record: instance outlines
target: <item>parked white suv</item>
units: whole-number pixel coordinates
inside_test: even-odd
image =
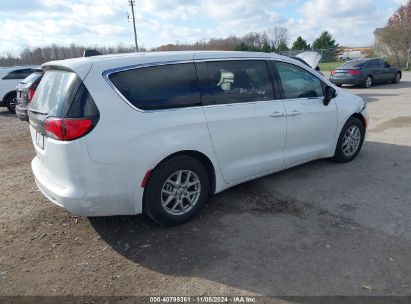
[[[36,71],[40,71],[40,66],[17,66],[15,67],[0,68],[0,107],[7,107],[10,112],[15,113],[15,108],[17,104],[16,87],[19,82],[24,79],[31,74]]]
[[[332,157],[337,161],[344,162],[354,159],[361,149],[367,126],[367,110],[362,98],[338,88],[298,61],[280,55],[245,52],[166,52],[100,56],[51,62],[42,65],[45,73],[29,108],[30,129],[37,156],[32,160],[32,167],[38,187],[52,202],[78,215],[91,216],[102,216],[146,213],[163,226],[180,224],[193,216],[212,194],[246,181],[316,159]]]

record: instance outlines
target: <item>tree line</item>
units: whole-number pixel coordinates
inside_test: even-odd
[[[213,38],[207,41],[203,40],[190,44],[183,44],[179,43],[163,45],[153,49],[150,51],[167,51],[190,50],[207,50],[244,51],[273,52],[294,51],[316,49],[336,49],[338,45],[332,35],[327,31],[322,32],[318,38],[314,40],[312,47],[302,36],[298,36],[295,41],[291,44],[291,49],[289,46],[289,37],[287,29],[280,27],[274,27],[262,32],[250,32],[242,36],[230,36],[226,38]]]
[[[274,27],[262,32],[251,32],[241,36],[237,36],[233,35],[225,38],[212,38],[208,40],[202,40],[189,44],[176,43],[163,45],[149,50],[140,47],[138,51],[171,51],[194,50],[256,51],[259,52],[279,52],[291,50],[295,51],[312,49],[309,43],[300,36],[293,42],[291,48],[288,47],[289,37],[287,29],[280,27]],[[70,58],[81,57],[85,49],[95,49],[103,54],[126,53],[135,52],[134,46],[119,44],[116,46],[101,46],[93,45],[88,47],[71,43],[69,46],[53,44],[45,47],[34,47],[26,46],[22,48],[18,55],[14,55],[9,53],[4,56],[0,56],[0,66],[27,65],[34,65],[41,64],[48,61],[66,59]],[[339,47],[329,32],[325,31],[314,41],[312,47],[316,49],[327,49]]]
[[[18,55],[13,55],[9,53],[4,56],[0,56],[0,66],[29,65],[37,65],[49,61],[66,59],[78,57],[82,57],[85,50],[88,49],[94,49],[103,54],[126,53],[134,52],[135,48],[132,46],[128,46],[120,43],[116,46],[97,46],[95,45],[87,47],[75,44],[71,44],[67,46],[54,44],[43,47],[37,47],[33,48],[29,46],[26,46],[22,48]],[[142,51],[146,51],[143,48]]]

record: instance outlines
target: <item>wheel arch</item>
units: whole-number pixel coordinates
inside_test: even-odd
[[[9,92],[5,94],[2,100],[5,102],[8,98],[14,94],[15,94],[18,92],[15,90],[11,91],[9,91]]]
[[[189,156],[197,160],[203,165],[207,172],[209,177],[210,187],[210,193],[214,193],[216,189],[216,175],[215,168],[212,162],[208,156],[203,153],[196,150],[183,150],[171,154],[164,158],[159,162],[156,165],[151,171],[158,167],[158,166],[166,161],[171,158],[177,156]]]
[[[366,121],[364,117],[361,113],[355,113],[351,115],[346,121],[348,121],[349,118],[352,117],[358,118],[362,123],[364,127],[365,130],[367,126]]]

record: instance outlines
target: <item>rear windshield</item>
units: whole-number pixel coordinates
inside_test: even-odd
[[[33,112],[50,116],[61,117],[69,117],[73,118],[80,117],[93,116],[98,115],[98,110],[91,96],[79,77],[73,72],[58,70],[48,70],[44,75],[38,86],[29,109]]]
[[[36,72],[31,74],[23,80],[21,82],[25,84],[30,84],[34,83],[37,79],[43,75],[43,73],[41,72]]]
[[[348,61],[344,63],[344,64],[339,67],[341,68],[361,68],[362,66],[366,61],[362,60],[351,60],[353,61]]]

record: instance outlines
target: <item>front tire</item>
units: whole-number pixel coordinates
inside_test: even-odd
[[[348,162],[354,159],[358,154],[361,150],[365,135],[365,128],[361,120],[355,117],[350,117],[347,121],[343,127],[339,136],[333,160],[339,162]]]
[[[373,78],[369,75],[364,79],[363,86],[363,87],[368,88],[370,88],[371,87],[373,82]]]
[[[172,226],[179,225],[189,220],[198,212],[208,199],[210,189],[208,173],[202,164],[197,160],[188,156],[175,156],[165,161],[153,170],[147,183],[144,196],[144,210],[148,216],[161,225],[166,226]]]
[[[14,114],[15,114],[15,109],[17,105],[17,94],[15,93],[10,95],[9,95],[5,101],[6,106],[9,111],[10,112]]]

